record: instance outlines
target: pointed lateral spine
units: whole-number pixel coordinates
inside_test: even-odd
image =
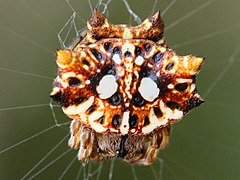
[[[137,26],[118,25],[114,25],[108,22],[108,20],[102,15],[97,11],[94,11],[92,16],[89,20],[87,24],[88,24],[88,33],[87,38],[89,39],[93,39],[91,38],[98,40],[104,38],[113,38],[134,39],[147,39],[152,40],[155,42],[159,41],[163,37],[164,29],[164,24],[161,18],[159,10],[154,16],[152,16],[147,19],[141,24]]]

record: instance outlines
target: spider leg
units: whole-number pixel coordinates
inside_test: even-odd
[[[83,125],[81,125],[79,131],[79,144],[78,159],[84,163],[87,163],[89,160],[91,156],[93,149],[93,145],[95,137],[94,131],[91,129]]]
[[[76,120],[72,120],[70,127],[70,131],[71,135],[69,141],[68,140],[68,145],[73,149],[78,149],[79,147],[79,137],[80,139],[79,130],[81,125],[80,121]]]
[[[140,160],[135,163],[146,165],[149,165],[153,163],[155,160],[157,156],[159,149],[164,149],[166,148],[168,144],[168,140],[170,135],[170,125],[167,126],[156,131],[152,133],[151,137],[150,135],[150,140],[147,147],[145,154],[143,157],[144,158],[138,159]]]
[[[171,126],[169,123],[169,125],[163,128],[162,131],[162,141],[160,145],[160,149],[163,150],[167,148],[169,140],[169,137],[171,133]]]
[[[91,156],[91,154],[93,150],[93,145],[95,137],[93,130],[81,124],[80,121],[76,120],[73,120],[70,126],[71,137],[70,138],[68,142],[68,144],[71,148],[75,149],[79,149],[78,154],[78,159],[84,163],[87,163]]]

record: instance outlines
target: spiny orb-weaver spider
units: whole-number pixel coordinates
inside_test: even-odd
[[[156,158],[158,150],[166,148],[170,134],[170,125],[178,121],[190,110],[204,102],[200,97],[197,91],[195,83],[196,76],[200,69],[204,59],[193,56],[179,56],[171,49],[167,45],[163,39],[164,29],[164,25],[159,12],[145,20],[143,23],[137,26],[121,25],[113,25],[102,15],[96,9],[87,23],[87,31],[79,36],[74,44],[67,49],[57,51],[57,55],[58,75],[54,82],[51,97],[61,105],[64,113],[73,120],[70,127],[71,133],[69,144],[70,148],[78,149],[78,159],[85,163],[92,159],[98,161],[110,158],[118,157],[129,163],[137,163],[147,165],[153,163]]]

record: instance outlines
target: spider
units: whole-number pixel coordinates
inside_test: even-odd
[[[200,97],[197,91],[195,81],[197,73],[199,72],[204,59],[199,57],[191,56],[178,56],[166,43],[163,39],[164,29],[164,25],[159,12],[145,20],[143,23],[137,26],[121,25],[114,25],[107,20],[98,10],[95,10],[87,23],[87,30],[78,37],[75,43],[67,49],[57,51],[57,56],[58,74],[53,84],[53,89],[50,96],[57,102],[61,104],[63,112],[72,119],[70,128],[71,136],[68,143],[71,148],[78,149],[78,159],[84,163],[86,163],[91,159],[98,161],[104,160],[110,158],[119,158],[128,163],[135,163],[149,165],[155,161],[158,151],[167,147],[170,134],[171,124],[177,122],[188,112],[204,102]]]

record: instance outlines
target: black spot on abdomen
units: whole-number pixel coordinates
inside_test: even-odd
[[[145,51],[148,52],[151,50],[151,45],[149,44],[145,44],[144,47]]]
[[[125,57],[131,57],[132,56],[130,52],[128,51],[127,50],[124,54]]]
[[[172,101],[167,101],[166,104],[169,108],[173,110],[176,109],[180,109],[180,105],[176,102]]]
[[[172,62],[168,64],[165,68],[168,72],[169,71],[174,67],[174,62]]]
[[[89,107],[86,112],[88,114],[90,114],[96,110],[97,106],[95,105],[93,105]]]
[[[109,103],[116,106],[122,103],[123,102],[123,98],[122,94],[121,94],[118,92],[117,92],[114,94],[108,99]]]
[[[68,82],[69,86],[74,87],[78,86],[82,84],[81,80],[75,77],[70,77],[69,79],[68,77]]]
[[[154,54],[152,58],[154,63],[157,63],[163,58],[164,54],[160,52],[156,52],[158,53]]]
[[[138,116],[134,114],[135,115],[131,115],[129,118],[129,127],[132,128],[136,128],[138,124]]]
[[[55,94],[50,96],[51,98],[62,106],[64,107],[68,107],[69,105],[69,104],[68,100],[67,100],[69,96],[65,93],[64,93],[59,92]]]
[[[102,60],[103,58],[102,54],[100,53],[95,49],[91,49],[92,54],[94,55],[97,60]]]
[[[144,126],[146,126],[150,124],[150,121],[148,116],[145,116],[144,121],[143,127]]]
[[[104,44],[104,49],[107,51],[109,51],[112,47],[111,43],[107,42],[105,43]]]
[[[154,113],[157,117],[158,118],[162,117],[163,113],[161,111],[158,107],[154,107],[154,109],[153,107]]]
[[[83,97],[79,97],[74,99],[71,103],[73,105],[77,105],[82,103],[88,99],[84,96]]]
[[[113,116],[112,121],[112,127],[116,128],[120,128],[119,127],[121,123],[121,116],[118,114],[117,114]]]
[[[188,84],[186,83],[181,83],[174,86],[174,87],[177,91],[182,92],[183,92],[188,88]]]
[[[141,94],[137,92],[138,93],[134,93],[132,97],[131,104],[137,107],[141,107],[145,105],[145,103],[146,103],[144,99],[141,95]]]

